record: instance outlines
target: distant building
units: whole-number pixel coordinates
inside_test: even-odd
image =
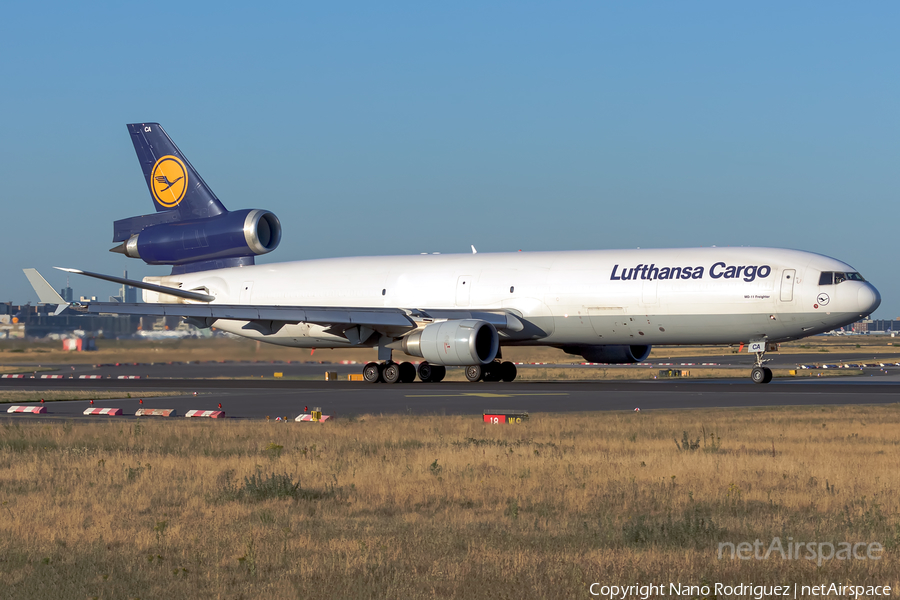
[[[853,331],[857,333],[895,333],[900,332],[900,319],[890,320],[879,320],[865,319],[855,323],[851,326]]]
[[[11,337],[41,338],[51,334],[61,334],[81,331],[90,336],[101,336],[109,338],[129,337],[135,334],[139,327],[141,317],[136,315],[124,315],[120,316],[108,315],[84,314],[68,309],[59,315],[53,315],[57,305],[49,304],[27,305],[14,305],[10,303],[0,303],[0,338]],[[10,326],[18,326],[20,333],[9,331]],[[84,297],[83,301],[90,301]]]
[[[60,295],[64,301],[72,303],[74,299],[74,295],[72,287],[67,286],[60,290]]]
[[[115,302],[122,302],[132,304],[138,302],[137,288],[123,284],[120,290],[119,299]],[[126,269],[124,272],[124,278],[128,279],[128,273]]]

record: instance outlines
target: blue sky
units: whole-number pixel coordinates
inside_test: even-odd
[[[335,256],[466,252],[472,243],[481,251],[752,245],[801,248],[850,262],[881,290],[884,300],[876,318],[900,318],[900,281],[895,277],[900,107],[900,4],[831,2],[479,3],[46,3],[5,6],[0,28],[0,140],[3,226],[0,301],[37,301],[20,269],[36,266],[57,289],[66,281],[53,264],[139,277],[169,272],[110,252],[113,220],[154,211],[124,124],[160,121],[227,208],[269,208],[281,218],[286,233],[280,248],[259,262]],[[117,286],[72,277],[75,293],[109,296]]]

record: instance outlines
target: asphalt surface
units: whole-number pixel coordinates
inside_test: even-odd
[[[60,376],[64,378],[97,377],[104,379],[123,377],[138,377],[142,379],[173,378],[186,379],[237,378],[273,378],[275,373],[281,373],[283,378],[323,379],[325,371],[336,372],[340,378],[345,379],[347,374],[362,372],[363,363],[350,364],[309,362],[211,362],[134,364],[128,363],[89,365],[42,365],[50,370],[36,372],[37,377]],[[693,369],[718,368],[750,369],[755,361],[754,355],[743,353],[720,356],[700,356],[656,359],[637,365],[605,365],[609,368],[638,370],[688,367]],[[828,365],[894,363],[900,362],[900,355],[875,357],[857,354],[840,355],[836,353],[794,354],[767,353],[766,357],[770,368],[798,368],[802,365]],[[557,365],[559,367],[591,369],[595,365],[577,364]],[[536,368],[548,366],[543,364],[519,364],[518,369]],[[26,372],[40,365],[22,366]],[[900,366],[894,364],[886,368],[900,370]]]
[[[113,390],[122,392],[122,399],[94,400],[93,408],[120,407],[126,416],[133,415],[138,408],[175,408],[179,417],[189,410],[219,410],[219,403],[228,418],[257,419],[284,417],[293,418],[309,409],[320,406],[324,413],[338,418],[364,414],[407,414],[430,415],[457,414],[481,415],[487,409],[525,410],[535,413],[704,408],[757,407],[795,405],[887,404],[900,402],[900,368],[892,370],[879,369],[869,375],[818,379],[778,379],[767,385],[755,385],[748,380],[690,381],[553,382],[473,383],[461,382],[386,384],[292,380],[240,380],[165,379],[145,380],[0,379],[0,389],[41,390]],[[46,415],[35,416],[2,414],[4,419],[81,417],[90,401],[53,401],[45,404]],[[177,396],[140,399],[141,391],[176,390],[186,394]],[[194,373],[193,365],[182,370]],[[122,417],[83,417],[108,419]]]

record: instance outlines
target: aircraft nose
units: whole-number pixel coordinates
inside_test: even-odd
[[[864,315],[869,315],[877,309],[881,302],[881,297],[876,288],[869,284],[867,284],[859,288],[858,295],[858,300],[859,314]]]

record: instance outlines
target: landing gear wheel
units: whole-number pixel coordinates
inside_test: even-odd
[[[431,365],[432,373],[431,382],[438,382],[442,381],[445,377],[446,373],[446,367],[441,365]]]
[[[483,374],[484,370],[482,365],[472,365],[465,368],[465,375],[468,381],[472,382],[476,382],[482,379]]]
[[[418,376],[422,382],[429,382],[434,381],[433,377],[434,371],[434,367],[426,361],[422,361],[418,366],[417,370]]]
[[[416,376],[416,368],[412,363],[408,362],[404,362],[399,365],[400,373],[400,383],[411,383],[415,380]]]
[[[500,377],[503,382],[512,382],[516,378],[517,374],[517,368],[515,364],[509,361],[505,361],[500,364]]]
[[[501,372],[500,363],[496,362],[493,362],[483,366],[482,380],[486,382],[499,382],[501,379]]]
[[[751,372],[751,380],[757,384],[766,384],[772,382],[773,374],[771,369],[763,366],[765,362],[769,362],[764,358],[766,351],[767,345],[762,345],[761,350],[756,353],[756,365]]]
[[[767,383],[771,380],[771,372],[769,369],[761,367],[754,367],[751,372],[751,379],[754,383],[758,384],[762,384]],[[768,380],[767,377],[766,371],[769,371]]]
[[[392,384],[400,381],[401,370],[399,365],[392,362],[384,363],[382,370],[382,378],[384,382]]]
[[[366,382],[371,383],[377,383],[382,380],[381,377],[381,365],[374,362],[370,362],[364,367],[363,372],[363,377]]]

